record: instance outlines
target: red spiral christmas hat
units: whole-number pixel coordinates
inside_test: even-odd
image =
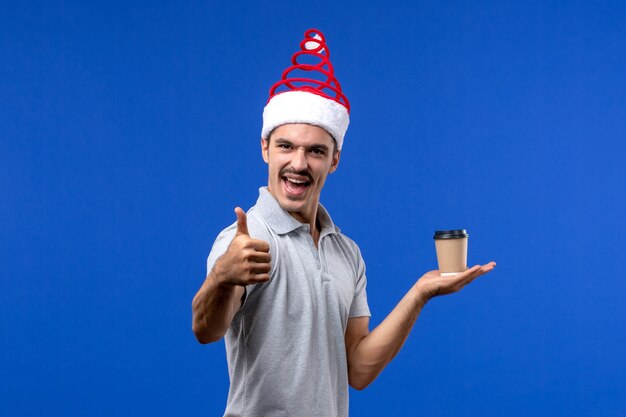
[[[318,29],[309,29],[304,33],[304,38],[300,43],[300,50],[292,56],[292,65],[283,72],[281,80],[274,84],[270,90],[270,97],[263,113],[263,121],[262,138],[266,139],[273,129],[281,125],[291,123],[306,123],[322,127],[331,134],[337,143],[337,148],[341,150],[349,122],[350,104],[334,74],[334,69],[329,59],[330,53],[323,34]]]

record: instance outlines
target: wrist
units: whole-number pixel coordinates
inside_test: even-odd
[[[228,275],[224,269],[220,258],[215,262],[214,266],[210,272],[207,281],[209,281],[211,285],[221,291],[226,291],[226,292],[234,290],[235,284],[230,279],[229,281]]]
[[[420,308],[421,308],[427,304],[427,303],[430,299],[427,292],[420,283],[419,281],[414,284],[411,290],[411,294],[416,303],[418,304]]]

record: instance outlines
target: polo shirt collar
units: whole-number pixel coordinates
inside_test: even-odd
[[[262,216],[267,222],[270,227],[278,234],[286,234],[306,225],[301,223],[293,217],[279,205],[278,201],[273,197],[266,186],[259,188],[259,196],[256,205]],[[334,233],[338,233],[340,230],[333,222],[327,210],[319,203],[317,215],[317,218],[321,226],[320,237],[327,234]]]

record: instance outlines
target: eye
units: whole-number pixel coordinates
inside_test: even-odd
[[[285,143],[280,143],[276,145],[278,146],[278,147],[282,149],[290,149],[290,145]]]
[[[314,155],[324,156],[325,155],[325,151],[319,148],[312,148],[311,151]]]

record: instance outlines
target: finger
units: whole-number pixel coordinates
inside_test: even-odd
[[[265,263],[270,263],[271,261],[271,256],[269,253],[265,252],[254,252],[250,254],[248,259],[252,262]]]
[[[484,265],[483,264],[480,268],[478,272],[477,270],[478,275],[482,275],[489,272],[494,269],[495,265],[494,261],[489,263]]]
[[[458,273],[454,275],[447,276],[444,278],[450,278],[450,280],[457,281],[462,281],[466,279],[476,272],[476,271],[480,269],[480,265],[476,265],[471,268],[469,268],[462,272]]]
[[[454,276],[454,278],[456,278],[458,282],[463,283],[463,285],[465,285],[480,275],[481,267],[480,265],[476,265],[471,268],[468,269],[461,274]]]
[[[255,239],[251,239],[249,243],[248,242],[249,247],[255,250],[256,251],[262,252],[269,253],[270,249],[270,244],[266,241]]]
[[[491,271],[496,263],[491,263],[481,266],[477,265],[478,268],[468,277],[468,283],[481,276]]]
[[[239,235],[249,235],[247,224],[247,216],[245,212],[240,207],[236,207],[235,209],[235,213],[237,217],[237,230],[236,234]]]
[[[268,273],[261,273],[259,274],[255,274],[252,278],[251,283],[259,283],[266,282],[270,280],[270,274]]]
[[[269,263],[254,263],[250,265],[250,271],[256,274],[267,273],[271,271],[271,264]]]

